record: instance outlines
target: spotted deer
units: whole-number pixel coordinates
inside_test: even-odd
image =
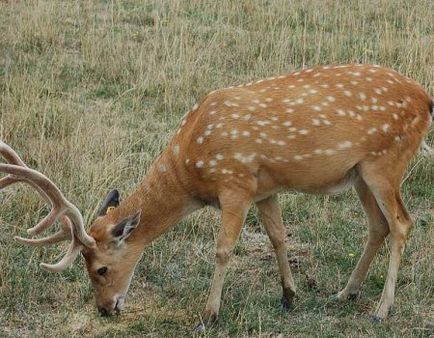
[[[96,218],[86,233],[80,212],[46,176],[27,167],[14,151],[2,142],[0,152],[9,163],[0,165],[0,171],[7,174],[0,182],[0,189],[19,180],[31,184],[53,208],[47,217],[27,232],[36,236],[60,219],[61,227],[56,234],[41,239],[16,237],[19,242],[43,247],[70,238],[71,243],[65,256],[56,264],[40,264],[44,269],[57,272],[67,268],[81,252],[94,289],[97,307],[104,316],[121,311],[137,263],[145,246],[164,233],[188,214],[206,205],[221,209],[221,226],[217,240],[215,274],[198,330],[217,320],[226,268],[251,204],[256,204],[276,254],[283,290],[282,305],[288,309],[293,303],[296,289],[288,262],[282,214],[276,196],[283,190],[320,194],[335,194],[354,186],[368,219],[368,236],[366,246],[347,284],[335,297],[340,300],[356,298],[371,262],[386,237],[390,236],[390,262],[383,292],[374,314],[376,320],[385,319],[393,302],[399,264],[412,223],[401,197],[400,186],[406,166],[421,144],[432,121],[433,101],[420,85],[393,70],[374,65],[355,65],[321,66],[211,92],[183,118],[178,129],[166,148],[150,167],[148,173],[132,194],[121,202],[118,191],[112,190],[103,202]]]

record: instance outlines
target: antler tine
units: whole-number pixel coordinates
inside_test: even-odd
[[[8,175],[0,180],[0,190],[14,183],[23,181],[31,185],[40,195],[46,202],[51,204],[50,198],[46,194],[43,190],[32,182],[31,181],[27,181],[23,179],[18,177],[14,177],[13,175]],[[27,166],[17,153],[7,144],[0,140],[0,154],[11,164],[18,165],[24,167],[28,167]],[[60,218],[63,225],[63,231],[66,231],[66,233],[69,233],[69,227],[67,227],[72,225],[71,224],[65,215]]]
[[[52,272],[59,272],[63,270],[73,263],[76,258],[80,253],[83,248],[82,244],[77,242],[77,239],[73,236],[72,235],[72,240],[67,252],[66,253],[59,262],[58,262],[54,264],[40,263],[40,266],[46,270]]]
[[[65,216],[61,216],[62,227],[59,231],[52,235],[42,238],[34,239],[24,238],[19,236],[15,236],[14,239],[24,244],[35,246],[40,246],[51,245],[65,240],[72,239],[73,236],[72,231],[72,225],[70,219]]]
[[[21,237],[19,236],[15,236],[14,239],[24,244],[30,245],[33,246],[42,246],[51,245],[59,242],[65,240],[69,239],[72,237],[62,229],[50,236],[48,236],[44,238],[33,239]]]
[[[27,166],[25,164],[18,155],[12,148],[2,141],[0,139],[0,153],[9,163],[18,165],[23,166]],[[6,187],[21,180],[22,179],[8,175],[0,180],[0,190],[1,190]]]
[[[2,141],[0,139],[0,152],[2,155],[9,163],[14,164],[25,167],[27,166],[25,164],[16,152],[8,145]]]
[[[54,183],[44,175],[39,172],[29,168],[17,165],[9,164],[0,164],[0,171],[20,178],[32,183],[32,185],[37,186],[47,197],[50,201],[53,208],[49,215],[34,227],[28,230],[29,233],[36,234],[47,228],[56,221],[59,217],[65,215],[72,221],[70,222],[74,234],[83,245],[87,247],[93,247],[95,244],[95,240],[87,234],[84,228],[84,222],[82,216],[77,207],[68,201]]]
[[[1,190],[14,183],[21,181],[21,179],[13,177],[14,176],[8,175],[7,176],[0,179],[0,190]]]
[[[20,157],[9,145],[0,140],[0,154],[6,159],[9,164],[13,164],[24,167],[27,167],[23,160]],[[23,181],[23,179],[12,175],[8,175],[0,180],[0,190],[14,183],[18,182]],[[25,182],[33,186],[47,203],[51,203],[49,197],[37,186],[28,181]]]
[[[68,239],[72,240],[68,250],[60,261],[54,264],[40,263],[40,266],[46,270],[52,272],[59,272],[63,270],[73,263],[73,262],[79,254],[83,247],[82,243],[78,243],[73,233],[73,227],[70,220],[66,216],[62,216],[64,222],[62,225],[62,229],[50,236],[45,237],[40,239],[31,239],[15,236],[14,239],[22,243],[33,246],[40,246],[49,245]]]
[[[37,246],[51,245],[64,240],[71,239],[71,230],[72,226],[70,220],[64,215],[60,217],[62,228],[55,234],[44,238],[36,239],[31,239],[15,236],[14,239],[28,245]],[[8,175],[0,180],[0,190],[1,190],[10,185],[17,182],[26,182],[34,188],[46,202],[51,204],[50,199],[43,190],[32,182],[12,175]],[[11,164],[27,167],[23,160],[20,157],[12,148],[2,141],[0,139],[0,154]]]

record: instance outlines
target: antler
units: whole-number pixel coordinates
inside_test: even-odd
[[[50,245],[67,239],[71,239],[71,243],[68,250],[62,259],[57,264],[51,264],[41,263],[41,266],[47,270],[57,272],[62,270],[69,266],[73,262],[80,252],[83,246],[91,248],[95,246],[95,240],[87,234],[84,228],[84,222],[81,214],[77,207],[67,200],[55,184],[43,174],[28,167],[25,164],[14,150],[4,142],[0,141],[0,154],[10,163],[6,164],[0,164],[0,172],[9,174],[0,180],[0,190],[11,184],[18,182],[26,182],[35,188],[44,200],[52,205],[52,209],[48,215],[35,226],[27,230],[28,234],[35,235],[39,234],[56,222],[59,218],[62,224],[60,230],[53,235],[37,239],[29,239],[16,236],[15,239],[25,244],[36,246],[41,246]]]

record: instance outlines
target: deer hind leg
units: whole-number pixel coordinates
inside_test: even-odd
[[[218,314],[220,306],[223,284],[226,272],[226,268],[229,261],[245,220],[246,216],[251,204],[251,197],[241,193],[227,192],[220,197],[220,204],[222,212],[221,216],[222,226],[219,232],[217,240],[216,261],[216,265],[213,279],[205,309],[202,315],[201,322],[196,328],[196,331],[203,331],[205,327],[212,324],[217,321]]]
[[[287,256],[287,252],[285,240],[286,236],[286,231],[282,221],[281,210],[276,196],[271,196],[271,197],[256,203],[260,213],[260,215],[267,233],[274,248],[280,272],[283,291],[282,304],[285,309],[290,309],[293,303],[293,300],[296,292],[295,285],[291,272]]]
[[[387,167],[381,166],[380,171],[373,166],[365,166],[361,171],[362,177],[373,194],[379,206],[389,225],[390,235],[390,255],[388,271],[381,298],[376,309],[373,317],[375,321],[380,321],[387,317],[389,311],[394,301],[395,288],[399,266],[407,238],[413,224],[409,215],[402,201],[399,189],[401,173],[393,172],[387,172]]]
[[[389,232],[389,227],[387,221],[377,203],[374,196],[364,181],[359,177],[355,183],[355,188],[368,219],[368,238],[363,253],[351,275],[345,288],[337,294],[337,299],[341,300],[354,299],[358,296],[361,284],[365,278],[370,265],[378,250],[380,248]]]

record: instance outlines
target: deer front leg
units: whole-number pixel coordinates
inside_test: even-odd
[[[276,196],[275,195],[256,203],[259,210],[262,221],[275,251],[281,277],[283,293],[282,298],[282,306],[287,310],[291,308],[293,304],[293,300],[296,292],[295,285],[291,272],[287,256],[287,252],[285,240],[286,236],[286,231],[282,221],[282,213]]]
[[[216,266],[212,283],[205,310],[202,315],[201,322],[196,328],[196,331],[203,331],[205,327],[214,323],[217,319],[220,306],[222,290],[227,265],[229,261],[243,225],[251,203],[251,198],[249,197],[233,193],[228,193],[220,198],[220,203],[222,211],[221,219],[222,225],[217,239],[216,262]]]

